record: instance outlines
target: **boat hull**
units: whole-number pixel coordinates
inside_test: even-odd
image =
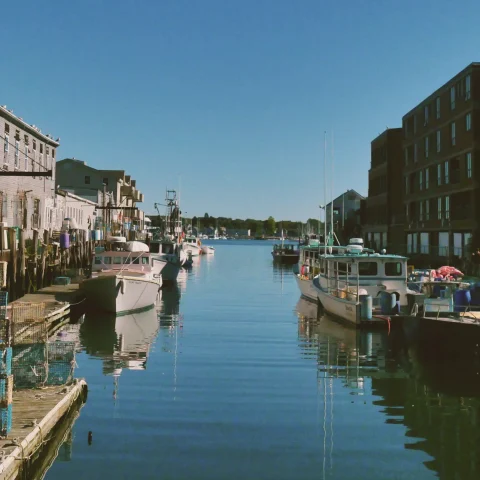
[[[183,243],[182,246],[183,251],[188,255],[190,252],[191,256],[199,256],[201,253],[201,247],[195,244],[185,243]]]
[[[176,262],[161,256],[152,255],[153,264],[152,271],[156,274],[161,275],[163,283],[168,282],[175,282],[181,267],[181,263],[176,256],[177,260]]]
[[[315,279],[312,283],[313,287],[322,306],[325,311],[339,320],[354,326],[360,326],[360,304],[354,301],[334,296],[323,290],[318,284],[318,279]]]
[[[313,302],[317,302],[317,298],[318,298],[316,290],[314,288],[313,283],[311,279],[302,278],[299,274],[294,272],[294,275],[302,296],[306,299]]]
[[[125,275],[113,274],[93,277],[82,282],[80,288],[85,292],[89,306],[95,309],[120,315],[143,310],[151,307],[155,304],[161,284],[161,280],[142,278]]]
[[[212,247],[207,245],[203,245],[201,248],[203,254],[213,254],[215,253],[215,249]]]

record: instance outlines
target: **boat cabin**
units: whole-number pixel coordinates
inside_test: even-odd
[[[92,264],[92,271],[96,272],[108,270],[136,270],[144,272],[150,271],[153,264],[153,260],[150,255],[147,245],[137,241],[125,242],[121,240],[108,242],[105,249],[96,251]]]

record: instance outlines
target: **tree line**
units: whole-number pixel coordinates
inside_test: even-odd
[[[318,219],[309,219],[304,223],[297,221],[286,220],[276,221],[272,215],[264,220],[253,219],[251,218],[243,219],[224,217],[215,217],[211,216],[206,212],[203,217],[199,217],[195,216],[187,221],[191,224],[193,228],[197,228],[201,231],[206,228],[224,228],[228,230],[250,230],[251,236],[273,236],[280,233],[283,228],[284,236],[296,237],[308,233],[318,233],[322,227]]]

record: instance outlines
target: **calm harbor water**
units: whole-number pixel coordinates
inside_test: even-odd
[[[79,331],[78,376],[87,378],[90,393],[68,441],[60,448],[59,455],[45,477],[49,479],[233,479],[328,479],[358,478],[379,479],[479,478],[479,378],[476,367],[466,369],[433,363],[394,332],[357,332],[317,315],[316,306],[301,299],[290,268],[272,265],[270,242],[217,241],[215,255],[196,259],[191,272],[181,272],[178,287],[164,288],[158,310],[115,319],[87,316]],[[89,430],[94,434],[90,445],[87,440]]]

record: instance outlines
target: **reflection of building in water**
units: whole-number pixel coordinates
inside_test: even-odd
[[[373,403],[382,408],[381,413],[386,416],[385,424],[404,425],[406,429],[404,444],[405,449],[423,451],[433,458],[425,463],[425,467],[437,473],[440,479],[480,479],[480,448],[478,444],[480,421],[480,364],[466,365],[455,362],[440,363],[426,354],[424,349],[416,348],[405,344],[404,337],[392,331],[390,335],[346,329],[325,317],[317,321],[311,307],[299,302],[297,309],[299,316],[299,338],[306,355],[312,358],[312,351],[317,348],[319,394],[323,396],[324,454],[324,464],[328,465],[330,452],[333,447],[333,428],[335,389],[335,378],[341,378],[344,385],[361,395],[367,387],[376,398]]]

